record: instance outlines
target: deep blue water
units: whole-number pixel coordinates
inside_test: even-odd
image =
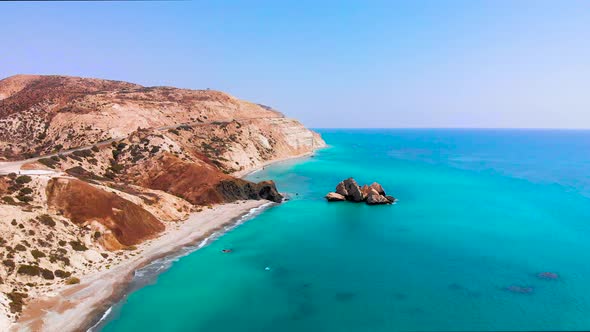
[[[503,330],[590,330],[590,131],[504,130],[397,130],[320,130],[330,147],[320,151],[312,158],[276,164],[250,176],[252,180],[274,179],[281,191],[289,193],[290,200],[265,212],[226,234],[208,246],[180,259],[149,285],[131,293],[112,313],[103,331],[396,331]],[[371,206],[349,203],[327,203],[322,197],[340,181],[352,175],[360,183],[380,182],[388,193],[400,199],[394,206]],[[540,272],[559,273],[559,280],[541,280],[535,275]],[[514,293],[506,290],[510,285],[533,289],[529,294]],[[233,248],[232,254],[221,254],[222,248]]]

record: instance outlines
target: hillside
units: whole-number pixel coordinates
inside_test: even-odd
[[[279,203],[282,198],[272,181],[255,183],[235,177],[270,162],[306,154],[325,145],[321,137],[298,122],[269,107],[240,100],[219,91],[178,89],[169,87],[146,87],[124,82],[61,76],[17,75],[0,81],[0,162],[0,193],[0,255],[3,263],[0,267],[0,291],[6,295],[0,302],[12,320],[16,319],[28,302],[54,291],[56,286],[64,287],[92,271],[109,269],[141,253],[143,243],[175,228],[192,213],[210,209],[212,205],[250,200],[268,200]]]

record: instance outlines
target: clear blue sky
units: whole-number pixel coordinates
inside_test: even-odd
[[[270,105],[312,127],[529,127],[590,128],[590,1],[477,1],[392,1],[324,2],[311,1],[151,2],[74,2],[34,3],[0,2],[0,77],[21,73],[59,74],[116,79],[147,85],[165,85],[196,89],[209,88],[225,91],[240,98]]]

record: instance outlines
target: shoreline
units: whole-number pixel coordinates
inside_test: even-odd
[[[87,332],[95,332],[95,328],[99,328],[104,321],[108,318],[111,311],[116,304],[127,295],[132,292],[131,285],[135,276],[135,272],[158,261],[160,259],[168,257],[175,257],[179,258],[185,256],[177,254],[189,244],[179,245],[179,246],[173,250],[159,256],[146,260],[143,264],[135,266],[128,274],[125,279],[117,285],[113,285],[113,294],[110,298],[103,301],[87,318],[84,323],[79,325],[78,328]],[[205,234],[191,242],[198,242],[198,246],[184,255],[189,254],[206,246],[209,240],[214,240],[228,231],[240,225],[240,220],[244,222],[258,215],[253,213],[250,218],[246,218],[257,209],[262,208],[261,212],[276,204],[265,200],[260,201],[241,201],[241,203],[256,202],[263,202],[261,204],[249,209],[248,211],[232,218],[218,227],[211,229]],[[296,155],[267,161],[253,168],[234,173],[233,176],[239,178],[244,178],[261,170],[268,166],[287,161],[305,158],[315,155],[315,150]],[[236,203],[227,203],[219,206],[227,205]],[[191,218],[197,214],[191,213]],[[158,272],[153,276],[158,276]]]
[[[86,331],[96,325],[110,307],[126,295],[125,291],[133,279],[135,271],[163,257],[172,256],[184,247],[197,244],[208,238],[228,226],[234,225],[254,209],[270,206],[274,203],[264,200],[256,201],[252,200],[216,205],[211,209],[196,213],[191,213],[190,217],[175,228],[171,227],[158,237],[140,245],[138,249],[142,251],[139,255],[111,269],[82,276],[83,281],[78,285],[62,287],[51,296],[47,296],[33,300],[26,308],[17,322],[11,326],[11,331],[43,331],[47,330],[58,331]]]
[[[193,241],[194,243],[179,245],[176,249],[158,257],[154,257],[140,266],[135,268],[129,278],[122,286],[120,292],[115,292],[112,300],[108,303],[105,302],[102,308],[95,310],[95,314],[88,317],[87,324],[83,325],[83,330],[90,332],[94,332],[96,328],[100,328],[106,322],[113,308],[123,299],[131,293],[147,285],[146,281],[155,279],[156,277],[170,268],[174,262],[181,258],[201,249],[225,234],[258,215],[276,204],[269,201],[261,200],[262,204],[249,209],[246,213],[241,214],[220,225],[217,228],[211,229],[202,236]],[[165,266],[165,267],[154,272],[147,271],[139,277],[144,278],[140,285],[134,285],[133,283],[137,277],[137,272],[155,265]],[[243,203],[253,202],[251,201],[239,201]],[[235,203],[226,203],[229,204],[237,204]]]
[[[64,286],[47,296],[33,300],[25,309],[18,321],[12,324],[9,331],[39,331],[50,330],[73,331],[94,331],[108,315],[113,306],[129,293],[135,272],[163,258],[177,255],[183,248],[206,241],[223,229],[221,234],[237,225],[255,209],[263,207],[265,209],[275,204],[266,200],[255,201],[249,200],[216,205],[212,209],[190,214],[189,218],[178,225],[169,227],[159,236],[140,245],[141,254],[111,269],[82,276],[83,282],[74,286]],[[313,156],[316,150],[265,162],[256,167],[234,173],[234,177],[243,178],[259,171],[272,164]],[[199,246],[192,252],[202,247]]]

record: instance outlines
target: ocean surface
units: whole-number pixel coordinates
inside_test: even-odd
[[[132,331],[373,331],[538,330],[590,330],[590,131],[510,130],[397,130],[319,130],[329,146],[311,158],[279,163],[249,176],[253,180],[274,179],[281,191],[288,193],[290,201],[266,210],[197,251],[188,248],[182,257],[155,264],[140,273],[128,295],[112,309],[97,329],[108,332]],[[388,193],[400,199],[396,205],[370,206],[345,202],[327,203],[322,197],[342,180],[352,175],[361,184],[379,181]],[[539,272],[554,272],[560,276],[556,281],[537,278]],[[510,292],[505,288],[516,285],[529,293]],[[221,253],[225,248],[234,250],[230,253]]]

